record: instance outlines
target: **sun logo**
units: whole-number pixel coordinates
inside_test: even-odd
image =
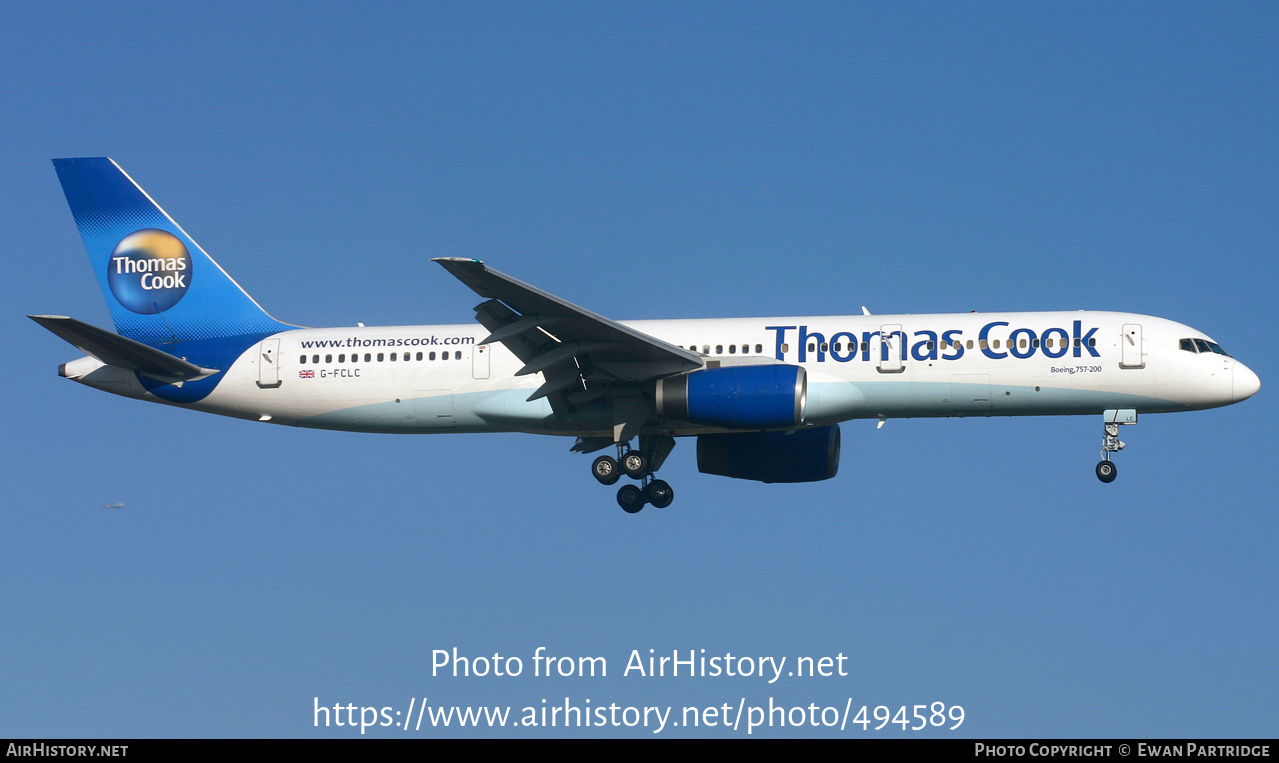
[[[156,314],[169,309],[178,303],[188,291],[192,275],[192,260],[187,249],[181,241],[169,232],[157,229],[142,229],[129,234],[116,245],[108,264],[108,284],[117,301],[132,312],[142,314]]]

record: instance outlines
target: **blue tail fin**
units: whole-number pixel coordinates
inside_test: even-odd
[[[53,159],[58,176],[119,334],[150,345],[254,334],[267,334],[294,328],[271,317],[182,230],[114,161],[108,158]]]

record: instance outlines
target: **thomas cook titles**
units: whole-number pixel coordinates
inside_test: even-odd
[[[190,255],[184,244],[171,233],[157,229],[143,229],[130,234],[119,242],[112,253],[107,266],[108,282],[112,292],[121,305],[133,312],[143,314],[155,314],[173,307],[186,293],[190,285],[192,264]]]

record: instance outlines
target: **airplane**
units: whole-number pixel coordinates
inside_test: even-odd
[[[124,503],[115,503],[111,504],[103,504],[103,509],[120,509],[124,507]]]
[[[390,433],[516,432],[575,437],[571,452],[612,451],[593,460],[591,474],[606,486],[628,477],[616,500],[628,514],[673,503],[672,486],[656,476],[680,437],[695,437],[699,472],[767,483],[811,482],[836,477],[840,458],[840,421],[889,418],[1060,415],[1102,416],[1103,440],[1096,476],[1105,484],[1115,480],[1120,426],[1137,424],[1138,415],[1215,408],[1251,398],[1260,388],[1259,377],[1203,332],[1165,318],[1109,311],[872,315],[863,307],[860,315],[615,322],[471,259],[440,257],[432,259],[484,300],[474,308],[477,324],[370,327],[305,328],[275,320],[110,158],[54,159],[55,168],[116,327],[116,333],[60,315],[28,316],[87,355],[60,365],[58,375],[112,394],[260,422],[321,429]]]

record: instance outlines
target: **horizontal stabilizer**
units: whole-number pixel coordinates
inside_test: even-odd
[[[157,349],[120,335],[65,316],[31,315],[32,320],[87,354],[106,364],[135,371],[156,380],[171,383],[197,380],[218,373],[218,369],[203,368]]]

